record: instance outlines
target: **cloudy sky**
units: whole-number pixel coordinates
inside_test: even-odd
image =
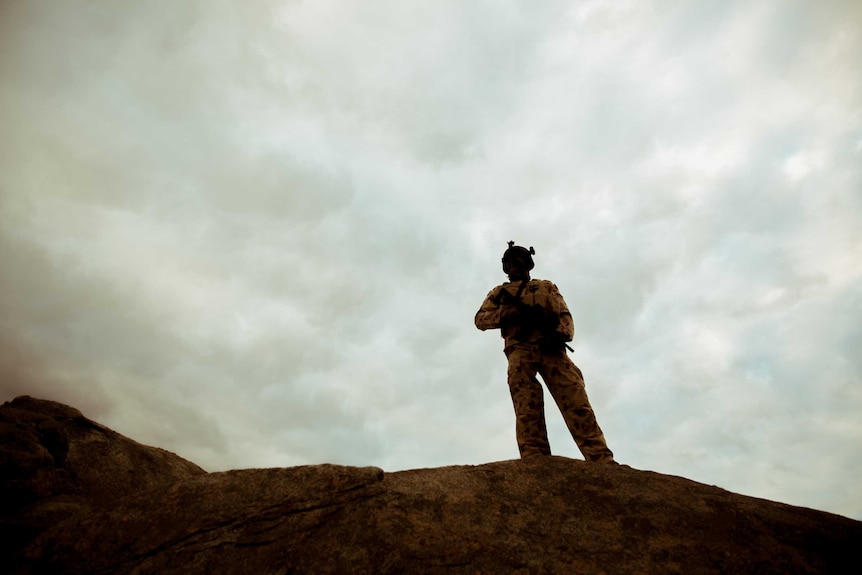
[[[856,0],[462,2],[448,1],[127,2],[3,0],[0,17],[0,402],[24,394],[61,401],[135,440],[168,449],[211,470],[330,463],[399,469],[493,462],[517,457],[501,338],[475,329],[472,317],[489,289],[505,280],[499,261],[509,239],[537,249],[535,276],[556,282],[577,322],[574,361],[583,369],[593,406],[617,459],[634,467],[683,476],[740,493],[862,518],[862,31],[862,9]],[[580,458],[555,406],[547,415],[555,454]]]

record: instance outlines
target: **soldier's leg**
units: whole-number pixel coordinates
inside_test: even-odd
[[[613,454],[607,445],[602,431],[599,426],[585,390],[584,380],[581,371],[569,358],[563,350],[562,352],[544,355],[539,371],[562,414],[569,430],[579,449],[587,461],[599,462],[614,462]]]
[[[508,350],[508,383],[516,418],[516,437],[521,458],[542,455],[550,455],[550,446],[548,441],[541,384],[536,377],[538,366],[538,352],[530,346],[517,346]]]

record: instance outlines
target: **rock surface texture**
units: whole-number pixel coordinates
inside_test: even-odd
[[[20,398],[0,408],[3,442],[4,527],[9,530],[29,521],[28,537],[7,549],[4,561],[10,573],[183,573],[315,574],[456,573],[472,574],[683,573],[861,573],[862,522],[823,512],[744,496],[675,476],[555,457],[385,473],[378,468],[323,465],[208,473],[170,453],[137,444],[84,418],[75,410],[55,403]],[[10,505],[5,489],[11,484],[27,503]],[[50,515],[38,511],[59,501],[75,502]],[[53,442],[66,434],[69,449],[64,459]],[[84,456],[97,475],[80,472]]]

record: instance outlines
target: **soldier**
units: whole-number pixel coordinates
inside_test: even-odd
[[[535,249],[515,245],[510,241],[502,259],[502,266],[510,281],[491,289],[475,317],[475,325],[479,330],[500,329],[504,342],[504,351],[508,359],[508,381],[516,418],[516,437],[521,458],[551,454],[544,413],[543,392],[536,375],[540,375],[562,413],[570,433],[587,462],[616,463],[602,433],[588,399],[581,370],[567,357],[566,349],[574,334],[573,319],[556,285],[546,280],[530,279]]]

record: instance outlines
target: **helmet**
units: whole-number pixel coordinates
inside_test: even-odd
[[[533,269],[534,263],[532,256],[536,253],[532,246],[528,249],[521,246],[515,246],[513,241],[508,241],[508,248],[504,253],[502,259],[502,267],[505,274],[509,275],[511,271],[513,262],[516,261],[522,262],[523,266],[528,271]]]

